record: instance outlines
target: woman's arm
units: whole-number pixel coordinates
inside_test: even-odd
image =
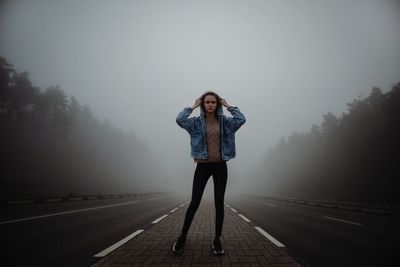
[[[201,102],[201,97],[200,97],[196,99],[194,105],[192,106],[192,110],[193,110],[199,106],[200,106]]]
[[[246,121],[246,119],[242,112],[236,107],[234,107],[228,104],[226,100],[221,98],[221,102],[227,109],[231,114],[234,117],[226,117],[225,122],[229,128],[233,130],[235,133]]]
[[[195,101],[194,105],[191,107],[187,107],[182,110],[178,115],[176,119],[177,124],[182,128],[189,132],[189,134],[193,126],[193,122],[194,118],[188,118],[194,109],[201,105],[201,99],[199,98],[198,97]]]

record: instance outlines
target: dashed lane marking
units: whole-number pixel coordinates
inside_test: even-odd
[[[144,231],[143,229],[140,229],[121,240],[109,247],[93,256],[94,257],[103,257],[105,256],[122,245],[127,242],[131,239],[138,235]]]
[[[164,215],[160,217],[152,222],[152,224],[155,224],[159,222],[168,216],[169,215]]]
[[[250,220],[243,215],[242,214],[238,214],[239,218],[240,217],[247,222],[252,222]]]
[[[138,235],[143,232],[144,232],[144,229],[139,229],[130,235],[121,240],[109,247],[93,256],[94,257],[103,257],[105,256],[122,245]],[[152,224],[156,224],[157,223],[169,215],[164,215],[152,222]],[[176,209],[171,210],[171,212],[175,212],[179,207],[175,208]],[[186,204],[185,202],[182,206],[181,204],[180,207],[181,207]]]
[[[279,247],[285,247],[285,245],[284,245],[260,227],[258,226],[253,227],[258,231],[265,237],[269,240],[274,244]],[[247,222],[249,222],[250,224],[251,221],[243,215],[242,214],[238,214],[239,218],[240,217]],[[237,212],[236,210],[231,207],[231,210],[235,212]],[[265,204],[267,204],[266,202]]]
[[[264,236],[277,246],[280,247],[285,247],[285,245],[284,245],[276,239],[269,234],[264,230],[261,227],[255,226],[256,231],[257,230]]]

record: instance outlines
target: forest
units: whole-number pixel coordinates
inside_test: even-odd
[[[400,203],[399,187],[400,167],[400,83],[396,83],[386,94],[379,87],[373,87],[369,95],[365,99],[358,98],[347,104],[348,108],[342,115],[336,116],[330,112],[324,115],[321,125],[313,125],[309,131],[300,133],[294,132],[286,138],[282,137],[279,143],[267,150],[265,157],[258,169],[258,176],[266,187],[266,192],[272,192],[279,196],[304,198],[325,200],[396,204]]]
[[[133,132],[124,133],[110,124],[107,120],[99,121],[88,106],[81,105],[75,97],[67,97],[61,87],[57,85],[48,87],[44,90],[33,85],[27,72],[17,72],[5,58],[0,57],[0,157],[1,165],[0,196],[1,200],[88,194],[106,194],[143,192],[143,181],[152,177],[151,170],[145,167],[147,162],[152,156],[144,143],[139,140]]]

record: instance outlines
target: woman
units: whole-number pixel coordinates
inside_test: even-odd
[[[220,238],[222,230],[224,215],[224,197],[227,180],[227,167],[226,162],[236,156],[235,145],[235,132],[244,124],[246,120],[244,116],[237,107],[230,106],[225,99],[221,99],[216,93],[209,91],[196,100],[194,106],[184,108],[178,115],[176,119],[177,124],[184,129],[190,134],[191,142],[191,155],[197,164],[194,176],[191,201],[186,213],[184,222],[181,233],[177,240],[173,246],[173,252],[179,254],[183,252],[187,234],[195,214],[198,208],[208,179],[212,174],[214,183],[214,194],[216,214],[215,233],[215,237],[213,243],[213,253],[216,255],[222,255],[224,251],[221,244]],[[189,117],[193,110],[200,106],[200,117]],[[233,117],[226,117],[223,113],[222,105],[226,107]]]

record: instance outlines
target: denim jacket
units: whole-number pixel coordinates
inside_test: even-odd
[[[189,116],[193,111],[191,107],[185,107],[178,115],[176,119],[177,124],[188,132],[190,136],[191,152],[192,158],[207,159],[206,138],[204,112],[200,107],[201,113],[199,117],[193,117],[189,118]],[[220,124],[221,134],[221,156],[222,160],[227,161],[235,157],[236,156],[235,141],[235,133],[247,120],[237,107],[232,107],[232,106],[226,109],[231,113],[233,117],[228,117],[223,114],[222,107],[218,107],[216,111]]]

